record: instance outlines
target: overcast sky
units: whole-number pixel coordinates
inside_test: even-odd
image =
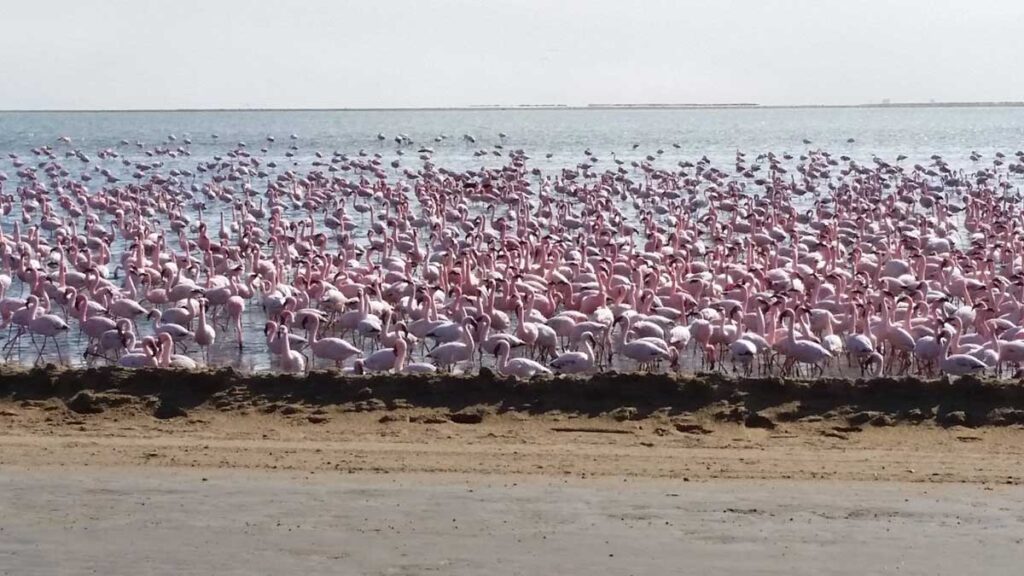
[[[754,102],[765,104],[839,104],[896,101],[1024,100],[1024,1],[1018,0],[773,0],[356,0],[2,0],[0,7],[0,109],[103,109],[257,107],[403,107],[499,104],[675,103]]]

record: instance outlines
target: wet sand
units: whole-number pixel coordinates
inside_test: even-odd
[[[1024,491],[1021,487],[844,482],[724,481],[709,483],[606,478],[586,481],[539,477],[468,475],[353,475],[211,470],[93,469],[32,469],[5,467],[0,474],[0,575],[104,574],[112,575],[163,574],[639,574],[1017,574],[1024,549]]]

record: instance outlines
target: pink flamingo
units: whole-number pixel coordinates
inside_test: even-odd
[[[193,337],[198,345],[203,351],[206,363],[209,364],[210,358],[210,349],[216,341],[216,332],[213,326],[207,321],[206,314],[206,301],[200,298],[199,305],[198,326]]]
[[[170,333],[164,332],[158,336],[159,358],[159,367],[164,368],[180,368],[192,370],[196,369],[198,365],[195,361],[187,356],[179,354],[173,354],[174,343],[173,338]]]
[[[33,343],[35,343],[34,335],[43,335],[42,347],[38,347],[36,362],[41,360],[48,340],[52,339],[57,350],[59,360],[63,365],[64,361],[56,336],[65,334],[69,329],[68,325],[57,315],[37,312],[39,301],[36,296],[30,295],[27,301],[27,305],[30,310],[29,316],[31,317],[27,325],[27,330],[33,337]]]
[[[225,307],[229,323],[233,325],[236,336],[239,351],[243,350],[243,341],[241,317],[245,310],[245,302],[242,297],[236,294],[228,298]]]
[[[320,318],[315,315],[307,315],[302,325],[311,333],[309,347],[312,354],[311,368],[315,367],[316,357],[334,361],[336,366],[340,368],[344,362],[353,357],[362,356],[362,350],[340,338],[333,337],[319,338]]]

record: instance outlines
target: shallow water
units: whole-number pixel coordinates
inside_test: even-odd
[[[266,156],[283,160],[291,133],[299,136],[300,149],[295,159],[305,165],[315,151],[356,153],[360,148],[393,157],[395,135],[405,133],[419,146],[433,147],[437,164],[454,168],[477,167],[483,164],[472,152],[501,142],[499,132],[507,133],[506,146],[525,149],[533,156],[531,164],[545,169],[582,161],[586,147],[606,163],[614,151],[621,160],[637,159],[663,148],[665,161],[694,160],[705,154],[716,163],[730,164],[737,149],[754,154],[768,151],[797,153],[808,148],[801,140],[810,139],[813,146],[867,161],[875,154],[889,160],[902,153],[915,163],[939,153],[952,163],[966,163],[972,149],[989,157],[994,151],[1012,152],[1024,146],[1024,108],[1009,107],[973,108],[870,108],[673,110],[659,109],[615,110],[530,110],[179,112],[26,113],[0,112],[0,153],[25,153],[29,147],[54,143],[59,135],[71,136],[74,145],[90,151],[115,145],[122,139],[151,146],[165,141],[168,135],[192,138],[193,159],[212,156],[243,140],[253,149],[262,146],[267,135],[277,137]],[[476,137],[476,146],[462,141],[464,133]],[[387,136],[383,145],[375,138],[379,132]],[[501,159],[490,157],[485,164],[497,165]],[[449,137],[440,143],[433,139],[442,134]],[[182,165],[192,167],[194,160],[184,159]]]
[[[122,159],[163,162],[162,174],[174,168],[193,170],[198,162],[207,161],[245,142],[252,153],[280,165],[269,173],[310,171],[317,151],[329,157],[332,152],[381,154],[390,178],[402,178],[401,169],[420,167],[417,150],[424,146],[435,150],[431,160],[437,166],[458,169],[501,166],[508,156],[474,155],[479,150],[495,151],[495,144],[528,151],[531,166],[550,172],[597,158],[597,171],[612,166],[613,157],[628,162],[655,155],[659,167],[706,156],[729,173],[738,149],[752,156],[762,152],[799,154],[809,148],[824,148],[836,156],[846,154],[867,165],[875,154],[891,162],[900,153],[909,157],[904,164],[923,163],[933,154],[941,155],[954,167],[967,168],[988,166],[995,151],[1011,154],[1024,145],[1024,108],[848,108],[838,109],[604,110],[518,110],[215,112],[0,113],[0,169],[13,178],[4,184],[4,194],[12,194],[16,185],[10,152],[34,164],[40,160],[29,152],[40,144],[53,146],[58,155],[78,147],[93,158],[87,165],[72,157],[60,160],[76,176],[100,165],[130,182],[134,167],[122,165]],[[265,316],[254,300],[248,303],[244,319],[244,351],[239,351],[232,335],[219,329],[211,363],[258,371],[272,366],[262,331]],[[80,363],[84,347],[73,321],[71,337],[61,341],[65,357]],[[189,156],[148,158],[146,151],[157,145],[188,148]],[[13,355],[30,364],[36,355],[26,337]],[[17,208],[0,222],[4,232],[9,234],[20,212]],[[393,138],[401,132],[412,140],[399,157]],[[97,152],[110,147],[122,158],[99,160]],[[205,216],[212,223],[223,206],[212,206]],[[114,245],[113,263],[125,246],[121,238]],[[968,157],[975,150],[985,157],[975,165]],[[24,294],[22,285],[16,280],[10,295]],[[73,139],[70,146],[56,142],[61,135]],[[367,219],[353,214],[361,230]],[[401,160],[400,170],[390,168],[393,159]],[[297,148],[292,157],[285,156],[293,143]],[[142,335],[148,334],[148,323],[141,324]],[[468,134],[477,140],[472,144],[462,137]],[[688,358],[684,368],[696,368]]]

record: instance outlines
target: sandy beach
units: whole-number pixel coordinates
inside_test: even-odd
[[[433,402],[397,400],[382,387],[315,404],[307,391],[288,402],[253,386],[149,397],[134,380],[116,389],[52,392],[8,384],[0,416],[0,574],[140,574],[199,574],[306,573],[411,574],[658,573],[686,571],[756,574],[962,574],[984,564],[986,574],[1011,574],[1024,547],[1024,431],[1019,424],[958,425],[939,415],[914,422],[897,411],[866,414],[832,399],[829,411],[793,419],[794,402],[784,400],[738,419],[731,416],[754,400],[744,397],[731,404],[708,400],[695,410],[625,406],[599,411],[583,402],[580,409],[527,410],[513,402],[464,405],[436,395]],[[990,413],[1013,414],[980,402]]]
[[[163,470],[143,467],[5,468],[0,472],[0,575],[103,574],[118,576],[140,574],[595,574],[729,573],[736,574],[971,574],[984,565],[984,574],[1017,574],[1024,535],[1024,494],[1020,487],[856,482],[760,481],[691,482],[616,478],[585,480],[553,477],[476,474],[337,474],[225,470]]]

